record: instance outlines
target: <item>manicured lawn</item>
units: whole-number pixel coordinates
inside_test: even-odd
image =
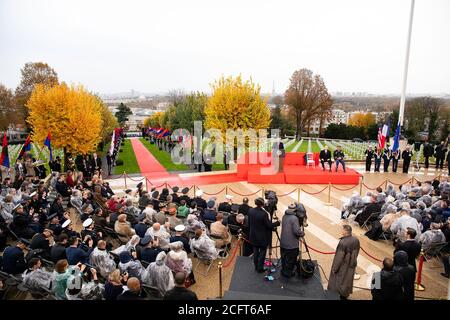
[[[129,139],[124,139],[124,145],[120,148],[124,150],[123,151],[118,153],[118,159],[122,160],[123,161],[123,165],[117,166],[114,167],[114,174],[121,174],[125,171],[128,174],[135,173],[139,173],[140,169],[136,159],[135,154],[130,141]]]
[[[171,155],[169,152],[163,150],[159,150],[158,146],[154,144],[152,144],[148,141],[143,138],[140,138],[140,140],[145,146],[152,154],[163,167],[168,171],[186,171],[191,169],[186,165],[184,164],[175,164],[172,162]]]

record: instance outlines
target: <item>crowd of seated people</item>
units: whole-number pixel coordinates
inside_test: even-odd
[[[0,262],[1,272],[21,278],[28,288],[49,292],[57,299],[82,300],[91,299],[144,299],[148,293],[144,288],[153,287],[159,297],[173,299],[178,296],[196,299],[196,295],[185,288],[195,283],[192,256],[210,262],[220,257],[224,257],[230,246],[232,234],[248,230],[246,215],[249,207],[247,198],[242,205],[233,204],[231,196],[227,195],[223,202],[218,203],[217,198],[204,199],[202,190],[198,190],[192,198],[188,196],[189,188],[179,188],[145,191],[141,182],[135,190],[126,190],[123,195],[115,194],[97,171],[89,181],[76,176],[70,178],[70,186],[67,182],[67,175],[53,172],[47,184],[42,180],[29,177],[17,188],[6,178],[1,185],[0,242],[3,252]]]
[[[384,191],[379,187],[373,192],[368,192],[362,198],[356,191],[343,207],[341,217],[362,227],[367,229],[366,236],[373,240],[386,239],[392,239],[396,251],[401,250],[407,252],[409,263],[416,269],[415,261],[422,249],[426,255],[441,257],[444,267],[444,271],[441,275],[448,278],[450,273],[449,256],[450,248],[449,244],[450,238],[450,181],[440,181],[436,179],[432,181],[418,182],[402,185],[396,190],[393,185],[388,185]]]

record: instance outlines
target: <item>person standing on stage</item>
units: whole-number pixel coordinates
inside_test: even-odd
[[[434,150],[432,145],[430,145],[428,141],[425,141],[423,151],[423,155],[425,159],[425,168],[428,169],[429,167],[429,158],[434,155]]]
[[[408,173],[410,162],[412,158],[413,154],[411,150],[410,152],[410,147],[409,144],[403,152],[402,151],[401,157],[403,160],[403,173]]]
[[[387,144],[385,149],[383,151],[383,158],[384,162],[383,163],[384,165],[383,172],[388,172],[389,165],[391,156],[391,151],[388,144]]]
[[[374,157],[375,161],[375,167],[374,172],[380,172],[381,161],[382,155],[381,149],[377,147],[375,150]]]
[[[369,146],[368,149],[367,148],[365,152],[366,158],[365,162],[366,166],[366,172],[370,172],[372,163],[372,159],[374,156],[374,151],[372,150],[372,146]]]
[[[396,151],[392,151],[391,153],[392,165],[392,172],[396,173],[397,172],[398,162],[400,158],[400,152],[398,148]]]
[[[327,162],[329,166],[329,170],[331,173],[331,167],[332,163],[331,158],[331,153],[328,149],[328,146],[325,146],[324,149],[321,150],[319,156],[323,171],[325,171],[325,168],[324,163]]]
[[[329,278],[328,287],[327,289],[337,292],[340,296],[341,300],[346,300],[351,293],[352,293],[354,277],[357,265],[357,259],[360,248],[360,243],[358,239],[352,235],[352,228],[348,225],[343,225],[342,236],[339,241],[333,261]]]
[[[337,146],[337,148],[334,152],[333,154],[334,156],[336,168],[335,170],[337,173],[338,169],[339,163],[342,165],[344,173],[346,172],[345,165],[344,157],[345,157],[344,153],[341,149],[341,146]]]
[[[253,247],[253,257],[255,270],[260,273],[264,272],[264,263],[268,246],[270,246],[272,241],[272,233],[274,229],[280,225],[280,221],[271,222],[270,214],[264,209],[264,199],[259,197],[260,198],[255,199],[255,203],[256,207],[250,209],[248,215],[249,237],[249,241]]]
[[[435,151],[436,165],[436,169],[443,169],[443,164],[445,157],[446,149],[445,151],[444,141],[441,141],[440,145],[436,146]]]

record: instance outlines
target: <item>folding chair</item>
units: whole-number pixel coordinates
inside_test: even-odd
[[[361,227],[367,230],[369,230],[369,226],[370,227],[372,222],[371,219],[372,219],[379,216],[382,213],[380,212],[373,212],[375,213],[371,213],[368,218],[364,221]]]
[[[307,159],[306,163],[307,167],[311,166],[315,167],[314,154],[312,152],[308,152],[307,154],[306,152],[306,161]]]
[[[163,298],[163,296],[159,289],[155,287],[144,284],[142,284],[142,288],[143,290],[146,294],[146,300],[162,300]]]
[[[423,248],[425,261],[428,261],[434,258],[439,259],[441,258],[443,251],[443,250],[448,244],[448,242],[442,242],[438,243],[435,243],[430,246],[427,248]]]

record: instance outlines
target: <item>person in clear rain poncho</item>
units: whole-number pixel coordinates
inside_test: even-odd
[[[166,261],[166,265],[175,273],[179,272],[183,272],[187,275],[191,274],[192,268],[192,262],[190,258],[188,258],[187,253],[183,249],[183,244],[181,241],[177,241],[170,244],[170,250],[167,255]]]
[[[158,288],[162,296],[163,295],[174,287],[174,280],[172,271],[166,264],[166,253],[163,251],[157,255],[155,262],[150,263],[144,273],[142,278],[142,282],[150,286]]]
[[[23,273],[22,278],[24,285],[35,290],[41,290],[44,288],[51,289],[52,285],[52,281],[54,280],[54,275],[50,272],[46,271],[41,268],[41,262],[40,258],[32,258],[28,264],[29,268]]]
[[[356,215],[357,212],[363,207],[363,203],[362,199],[359,195],[355,190],[352,194],[352,196],[346,204],[344,204],[343,209],[341,213],[341,218],[344,219],[348,218],[351,215]]]
[[[215,246],[215,242],[206,235],[200,228],[195,231],[195,237],[191,239],[191,250],[198,258],[208,260],[215,260],[218,256],[218,252]]]
[[[113,259],[106,250],[106,242],[103,240],[99,240],[97,247],[93,251],[90,256],[90,264],[94,266],[98,269],[100,274],[103,278],[107,279],[109,274],[116,269],[116,265]]]

